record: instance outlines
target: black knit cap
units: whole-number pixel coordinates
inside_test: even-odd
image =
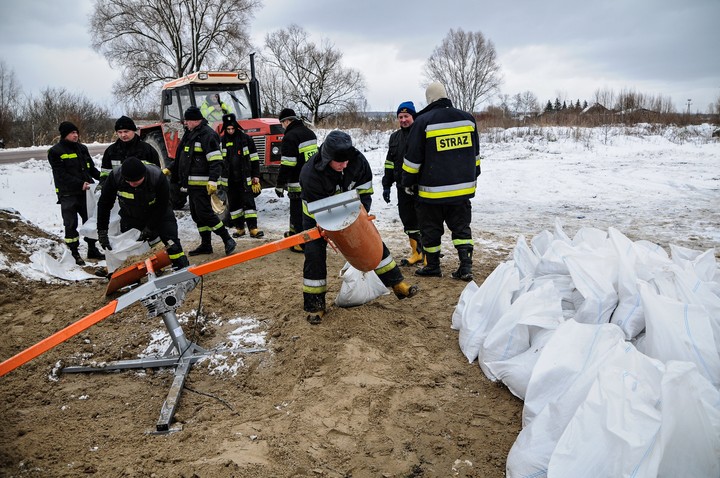
[[[289,108],[284,108],[280,113],[278,117],[280,122],[287,120],[288,120],[298,119],[294,110]]]
[[[74,131],[77,131],[79,134],[79,130],[77,126],[75,126],[72,122],[66,121],[60,122],[59,129],[61,139],[63,139],[69,134]]]
[[[122,130],[127,130],[136,131],[137,128],[133,120],[127,116],[124,115],[118,118],[115,124],[115,131]]]
[[[326,137],[322,144],[321,153],[321,162],[323,162],[325,167],[330,161],[343,162],[350,161],[355,155],[355,149],[352,144],[352,139],[347,133],[337,130],[332,130]]]
[[[124,179],[128,181],[137,181],[141,179],[145,176],[146,171],[146,167],[141,160],[136,157],[129,157],[124,160],[121,166],[121,173]]]
[[[224,131],[226,130],[228,126],[233,126],[237,129],[238,126],[236,121],[236,117],[234,114],[230,113],[231,114],[226,114],[222,116],[222,119],[223,123],[222,130]]]
[[[202,120],[203,116],[199,108],[195,106],[190,106],[185,110],[184,115],[184,119],[187,120]]]

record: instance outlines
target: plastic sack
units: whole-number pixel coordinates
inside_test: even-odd
[[[462,325],[462,319],[472,298],[480,287],[473,281],[470,281],[463,290],[456,306],[453,312],[451,320],[451,329],[455,330],[459,330]]]
[[[630,347],[627,354],[615,357],[598,370],[596,378],[585,399],[577,408],[574,415],[565,428],[549,458],[547,478],[573,478],[587,475],[590,469],[593,477],[602,478],[654,476],[663,450],[656,441],[661,425],[664,405],[660,385],[664,367],[659,361],[650,358]],[[683,413],[680,409],[673,413]]]
[[[608,365],[610,361],[623,360],[625,355],[634,348],[624,342],[624,335],[617,326],[610,324],[579,324],[571,320],[561,324],[544,347],[536,364],[527,388],[523,413],[523,428],[508,454],[506,471],[509,478],[545,476],[550,458],[560,437],[595,381],[599,369]]]
[[[488,362],[505,361],[525,351],[531,346],[531,332],[537,329],[556,329],[563,320],[560,298],[551,282],[545,282],[541,287],[522,295],[516,300],[488,333],[478,357],[480,367],[489,379],[495,381],[495,377],[488,366]]]
[[[471,298],[463,314],[459,324],[459,343],[461,350],[471,364],[477,358],[485,338],[497,321],[510,308],[512,295],[520,286],[518,272],[512,260],[498,266],[486,279]]]
[[[98,279],[98,277],[92,274],[89,274],[77,265],[69,250],[66,248],[60,260],[56,260],[45,252],[39,251],[34,252],[30,258],[31,263],[30,268],[51,276],[70,281],[77,281],[91,279]]]
[[[342,307],[352,307],[362,305],[389,293],[387,288],[382,282],[374,271],[361,272],[347,262],[340,272],[340,276],[343,280],[339,293],[335,300],[335,305]]]
[[[97,201],[99,198],[99,193],[95,194],[93,186],[86,193],[88,220],[78,227],[78,231],[81,236],[97,240]],[[116,200],[111,210],[108,229],[109,235],[116,235],[120,233],[119,203]]]
[[[109,235],[109,240],[113,250],[105,251],[107,270],[111,273],[118,269],[128,258],[139,255],[145,254],[151,250],[150,246],[145,242],[138,241],[141,231],[135,229],[131,229],[118,235]]]
[[[701,305],[678,301],[655,293],[647,283],[639,282],[639,288],[646,319],[646,336],[642,351],[649,356],[663,361],[676,360],[688,361],[696,364],[700,373],[708,379],[716,387],[720,387],[720,356],[715,341],[712,322],[716,320],[710,317],[705,307]]]

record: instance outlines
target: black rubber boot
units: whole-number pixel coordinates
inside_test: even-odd
[[[469,247],[463,247],[457,249],[460,262],[460,266],[456,271],[451,274],[454,279],[462,280],[468,282],[473,280],[472,265],[473,248]]]
[[[85,266],[86,264],[84,260],[82,258],[79,252],[77,243],[72,244],[74,245],[69,246],[71,253],[71,254],[75,261],[76,265],[81,266]]]
[[[98,249],[96,245],[96,240],[86,240],[88,247],[87,259],[103,260],[105,259],[105,255],[101,253]]]
[[[201,244],[197,248],[190,251],[187,253],[191,256],[206,254],[212,254],[213,250],[211,242],[211,232],[207,231],[200,232],[201,238]]]
[[[231,238],[226,228],[222,227],[215,232],[222,238],[224,245],[226,255],[231,255],[234,251],[236,247],[236,241]]]
[[[440,252],[434,252],[430,253],[425,251],[425,258],[427,262],[425,266],[415,271],[415,275],[427,277],[442,277],[442,272],[440,266]]]
[[[177,270],[186,268],[190,266],[190,264],[188,258],[184,254],[179,257],[175,259],[171,260],[173,268]]]

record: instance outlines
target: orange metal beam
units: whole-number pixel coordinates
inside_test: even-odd
[[[10,358],[0,364],[0,377],[20,366],[77,334],[97,323],[114,314],[118,303],[118,300],[113,300],[102,308],[97,310],[74,323]]]
[[[243,262],[270,254],[296,245],[303,244],[322,237],[320,230],[315,228],[260,246],[244,251],[239,252],[226,257],[195,266],[190,266],[187,270],[196,275],[200,276],[242,263]]]

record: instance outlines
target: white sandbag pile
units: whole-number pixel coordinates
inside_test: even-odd
[[[544,231],[533,238],[529,246],[521,235],[511,260],[502,264],[478,287],[473,281],[465,288],[453,314],[452,327],[459,331],[460,348],[471,363],[476,359],[488,379],[502,381],[512,393],[524,400],[523,428],[507,457],[507,477],[678,477],[719,477],[720,473],[720,274],[713,249],[703,252],[672,245],[670,257],[661,246],[645,241],[632,241],[617,230],[582,229],[570,240],[557,221],[554,233]]]

